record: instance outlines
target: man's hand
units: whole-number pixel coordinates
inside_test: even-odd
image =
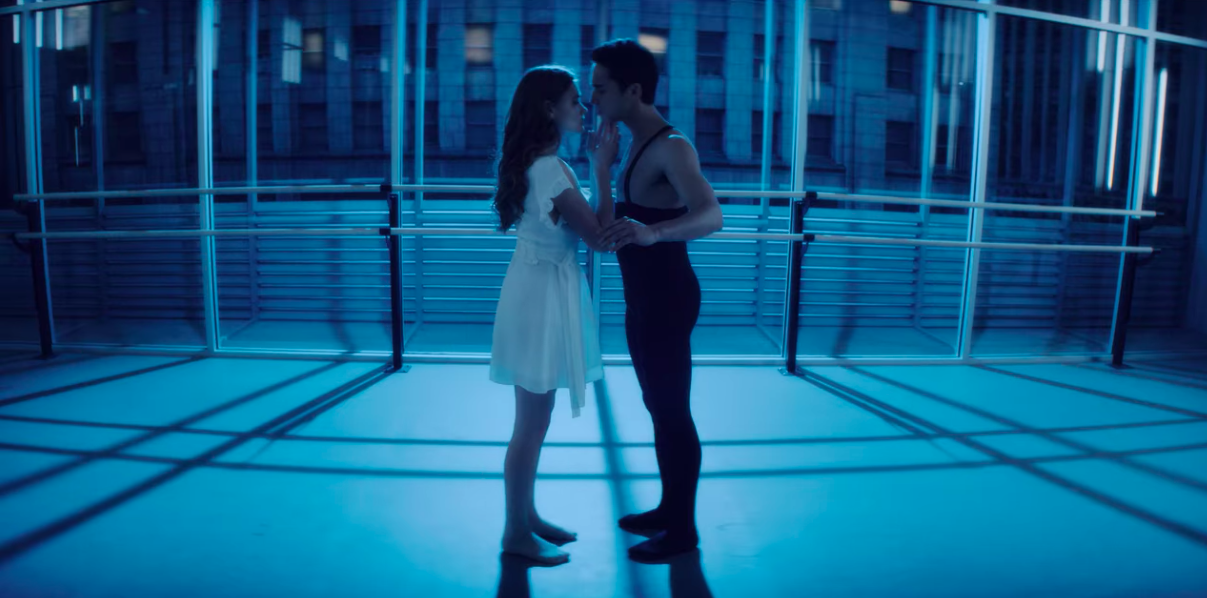
[[[634,244],[642,246],[650,246],[659,241],[659,236],[656,229],[628,218],[622,218],[615,221],[602,232],[602,242],[606,246],[618,249],[628,244]]]

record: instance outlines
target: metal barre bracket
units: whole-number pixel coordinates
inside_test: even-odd
[[[393,190],[393,186],[389,183],[383,183],[380,187],[380,191],[384,194],[390,194]]]

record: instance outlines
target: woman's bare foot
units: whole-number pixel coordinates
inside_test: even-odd
[[[522,532],[516,533],[504,532],[502,547],[503,552],[528,558],[545,565],[560,565],[569,561],[569,554],[531,532]]]
[[[577,534],[543,520],[538,516],[534,515],[530,515],[529,521],[533,522],[532,524],[533,532],[539,537],[555,545],[560,546],[577,540]]]

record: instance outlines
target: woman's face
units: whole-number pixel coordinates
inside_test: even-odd
[[[581,101],[577,85],[571,85],[553,108],[553,118],[562,132],[569,133],[581,133],[584,128],[584,119],[586,110]]]

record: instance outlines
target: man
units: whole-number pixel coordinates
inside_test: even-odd
[[[620,122],[630,130],[633,139],[620,174],[616,218],[603,232],[603,243],[618,245],[617,256],[622,275],[626,305],[625,330],[633,364],[654,429],[656,454],[662,483],[662,501],[655,510],[620,518],[620,528],[650,538],[628,549],[632,559],[642,562],[659,562],[671,556],[696,549],[699,541],[695,521],[695,506],[702,451],[690,409],[691,358],[690,337],[700,311],[700,287],[687,255],[686,242],[709,235],[722,228],[722,212],[710,185],[701,174],[697,153],[683,133],[673,128],[653,106],[659,71],[653,55],[633,40],[615,40],[593,50],[592,100],[603,120],[604,130]],[[600,201],[611,203],[609,161],[596,161],[594,173]],[[615,135],[602,135],[601,139],[615,139]]]

